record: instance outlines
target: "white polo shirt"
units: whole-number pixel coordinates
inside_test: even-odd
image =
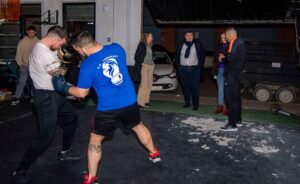
[[[29,70],[31,78],[32,78],[35,89],[52,90],[54,90],[52,83],[52,76],[47,72],[49,71],[57,69],[60,65],[59,58],[58,60],[57,52],[55,51],[50,50],[48,47],[43,44],[39,42],[35,45],[29,58]]]

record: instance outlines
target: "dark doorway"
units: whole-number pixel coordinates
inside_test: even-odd
[[[35,4],[21,4],[20,9],[20,16],[25,16],[26,18],[26,27],[32,25],[36,27],[37,31],[37,37],[41,38],[41,25],[39,24],[34,24],[34,22],[42,21],[41,20],[41,4],[37,3],[33,3]],[[24,29],[26,29],[25,27]]]
[[[63,24],[67,31],[69,35],[70,36],[71,36],[79,32],[84,30],[89,31],[94,37],[95,35],[95,3],[64,3],[63,6]]]

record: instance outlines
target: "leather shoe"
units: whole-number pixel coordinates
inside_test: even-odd
[[[184,103],[183,108],[187,108],[190,107],[190,104],[185,104]]]

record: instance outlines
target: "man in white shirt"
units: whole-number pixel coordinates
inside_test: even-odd
[[[57,123],[63,128],[63,134],[62,147],[58,154],[58,160],[68,160],[71,158],[77,160],[81,158],[72,156],[71,147],[77,125],[78,117],[77,113],[73,110],[72,106],[68,103],[65,97],[55,92],[52,83],[52,75],[60,68],[60,62],[56,52],[62,45],[66,43],[66,33],[61,26],[53,26],[48,31],[45,37],[35,45],[29,60],[30,61],[29,70],[35,88],[34,97],[34,104],[36,111],[38,121],[39,133],[27,150],[18,168],[13,172],[12,177],[13,183],[26,183],[26,172],[33,163],[48,146],[54,137]]]

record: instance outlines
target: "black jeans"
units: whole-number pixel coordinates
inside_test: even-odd
[[[243,86],[243,76],[242,72],[229,72],[225,74],[224,90],[225,94],[225,103],[228,110],[229,124],[233,125],[235,126],[237,122],[241,121],[242,120],[241,116],[242,112],[241,95],[241,90]]]
[[[179,69],[179,76],[181,79],[183,90],[184,97],[185,103],[186,105],[190,105],[190,104],[191,94],[192,96],[192,103],[194,108],[198,108],[199,106],[200,85],[201,71],[201,69],[197,66],[181,66]]]
[[[32,164],[49,145],[53,139],[55,134],[56,128],[57,123],[62,127],[63,131],[62,150],[67,150],[71,148],[72,143],[75,133],[78,122],[78,116],[71,105],[67,102],[66,98],[60,95],[54,91],[42,90],[35,90],[34,95],[34,105],[36,110],[38,122],[38,128],[39,132],[38,136],[34,139],[29,147],[26,152],[21,162],[19,169],[28,169]]]

